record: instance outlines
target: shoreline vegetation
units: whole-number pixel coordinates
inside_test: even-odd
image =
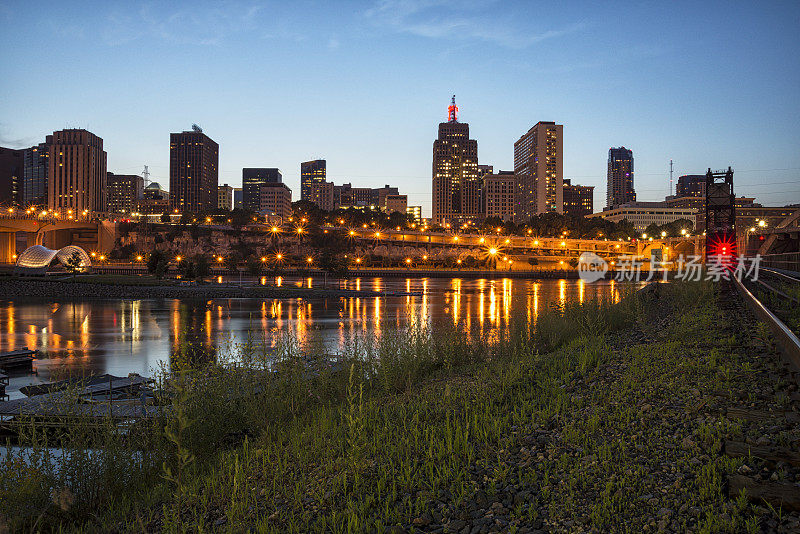
[[[763,460],[752,454],[733,453],[728,444],[798,450],[800,431],[792,422],[800,406],[796,383],[783,365],[766,328],[749,316],[728,286],[706,282],[654,284],[615,303],[594,301],[548,309],[531,328],[523,314],[508,327],[477,338],[446,324],[383,333],[380,337],[352,340],[335,363],[289,339],[269,354],[255,339],[242,342],[237,363],[221,362],[186,340],[159,377],[159,391],[172,407],[165,417],[119,433],[117,428],[74,423],[62,432],[46,432],[33,424],[19,435],[28,452],[9,450],[0,462],[0,531],[165,532],[439,532],[469,534],[496,532],[725,532],[798,531],[799,512],[731,491],[733,478],[744,477],[756,484],[780,484],[797,489],[800,471],[788,462]]]

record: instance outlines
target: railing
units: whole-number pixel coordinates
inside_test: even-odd
[[[762,256],[760,266],[789,271],[800,272],[800,252],[790,253],[770,254]]]

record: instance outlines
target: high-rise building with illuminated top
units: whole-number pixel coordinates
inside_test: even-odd
[[[74,210],[80,212],[87,210],[91,212],[104,212],[107,208],[107,155],[103,148],[103,139],[84,129],[65,129],[46,136],[46,144],[49,150],[48,189],[48,208],[60,211]]]
[[[607,172],[607,198],[606,207],[609,208],[636,201],[636,195],[634,187],[634,162],[632,151],[624,147],[614,148],[609,148]]]
[[[550,121],[540,121],[514,143],[514,171],[518,181],[515,215],[515,221],[523,223],[535,215],[550,212],[563,213],[563,126]]]
[[[435,223],[441,224],[454,220],[473,218],[482,218],[481,187],[478,169],[478,152],[477,141],[469,138],[469,124],[458,122],[457,117],[458,109],[453,98],[448,113],[448,121],[439,124],[438,137],[433,144],[432,185],[432,218]]]
[[[199,212],[216,209],[218,202],[218,178],[219,146],[198,127],[194,124],[192,130],[170,134],[170,195],[169,200],[171,209],[179,211]]]
[[[326,182],[326,160],[313,160],[301,163],[301,200],[307,200],[311,201],[312,185]]]

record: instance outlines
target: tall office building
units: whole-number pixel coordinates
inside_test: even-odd
[[[265,183],[260,186],[259,206],[257,212],[262,215],[278,216],[285,220],[289,218],[292,214],[291,199],[292,198],[291,189],[282,183]]]
[[[24,150],[24,161],[22,203],[25,206],[47,206],[49,161],[49,149],[45,142]]]
[[[483,176],[483,192],[484,212],[486,217],[496,217],[506,221],[512,221],[514,218],[515,202],[514,202],[517,184],[517,179],[513,172],[501,171],[497,174],[490,173]]]
[[[301,163],[301,200],[310,200],[311,190],[312,184],[326,182],[326,160],[313,160]]]
[[[59,210],[91,211],[102,212],[106,211],[107,154],[103,149],[103,139],[84,129],[64,129],[46,137],[49,153],[48,192],[48,205],[50,209]]]
[[[15,149],[0,147],[0,205],[20,205],[22,202],[22,196],[24,165],[24,151]]]
[[[478,152],[477,141],[469,138],[469,123],[460,123],[457,119],[457,109],[454,96],[448,109],[448,121],[438,124],[438,138],[433,142],[432,186],[433,222],[441,224],[456,219],[482,217],[481,200],[480,196],[481,190],[478,172]]]
[[[331,211],[336,208],[334,195],[335,187],[332,182],[313,182],[311,185],[311,189],[309,195],[306,200],[316,204],[318,208],[324,211]]]
[[[121,175],[107,172],[107,211],[114,213],[131,213],[135,211],[143,195],[144,186],[143,181],[143,177],[138,175]]]
[[[217,208],[222,210],[231,211],[233,208],[233,188],[227,184],[218,186],[218,201]]]
[[[564,178],[563,183],[563,198],[564,214],[575,217],[583,217],[593,213],[593,202],[594,186],[590,186],[572,185],[570,180]]]
[[[242,209],[243,205],[243,188],[234,188],[233,193],[233,209]]]
[[[282,174],[278,168],[242,168],[242,208],[256,213],[259,209],[261,185],[270,184],[282,183]]]
[[[563,213],[563,126],[551,121],[539,121],[514,144],[514,169],[518,182],[517,188],[515,216],[516,221],[523,222],[535,215],[550,212]]]
[[[706,175],[684,175],[679,177],[676,186],[676,197],[705,197]]]
[[[634,162],[632,151],[624,147],[614,148],[609,148],[607,174],[607,198],[606,207],[609,208],[636,201],[636,196],[634,188]]]
[[[198,127],[193,125],[193,130],[170,134],[170,195],[169,200],[171,209],[181,211],[200,212],[217,208],[218,198],[218,176],[219,146]]]

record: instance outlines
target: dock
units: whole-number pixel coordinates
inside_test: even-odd
[[[32,365],[36,355],[36,351],[25,349],[10,352],[0,353],[0,371],[7,373],[12,370],[25,370],[32,371]]]
[[[133,421],[155,417],[163,412],[166,408],[148,403],[151,379],[137,375],[126,377],[116,377],[112,375],[105,375],[88,380],[88,384],[81,384],[80,380],[68,384],[56,383],[54,390],[24,398],[11,400],[0,403],[0,426],[10,427],[28,422],[34,418],[39,425],[62,426],[76,419],[100,421],[109,418],[116,423]]]
[[[10,397],[6,393],[6,388],[9,384],[9,380],[8,376],[1,372],[0,373],[0,401],[5,401]]]

